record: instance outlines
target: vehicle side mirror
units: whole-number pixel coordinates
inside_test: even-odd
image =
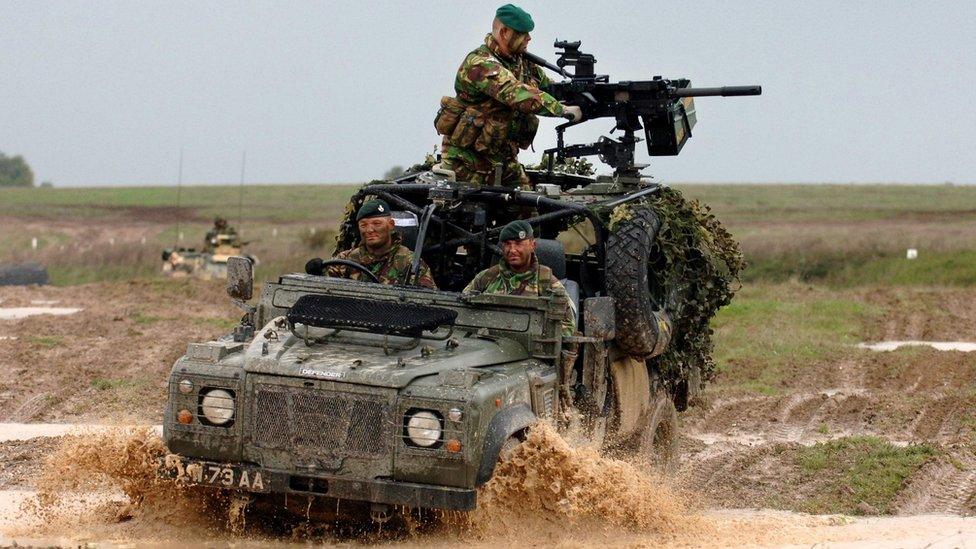
[[[584,332],[585,336],[605,340],[612,340],[615,336],[615,305],[613,297],[594,297],[583,300],[583,316]]]
[[[247,258],[239,256],[233,256],[228,258],[227,263],[227,293],[234,299],[242,301],[247,301],[251,299],[253,294],[253,265],[251,260]]]

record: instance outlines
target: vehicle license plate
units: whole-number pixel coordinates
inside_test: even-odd
[[[268,490],[265,479],[260,470],[250,469],[238,466],[209,464],[205,463],[191,463],[186,466],[186,475],[189,481],[194,483],[226,488],[263,492]]]

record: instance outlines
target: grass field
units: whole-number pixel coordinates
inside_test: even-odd
[[[196,244],[217,214],[227,217],[252,244],[249,250],[263,260],[257,275],[270,277],[282,269],[299,269],[310,254],[328,254],[339,216],[356,185],[254,185],[245,187],[242,195],[236,186],[152,187],[75,189],[0,189],[0,262],[36,259],[47,264],[57,285],[155,274],[158,267],[158,251],[167,246]],[[743,274],[744,283],[788,281],[821,282],[836,287],[878,284],[971,286],[976,283],[976,187],[937,185],[678,185],[687,197],[704,201],[740,240],[750,266]],[[918,260],[904,259],[907,248],[919,249]],[[38,238],[38,250],[31,249],[31,238]]]
[[[236,186],[136,187],[102,188],[20,189],[0,189],[0,216],[26,217],[55,220],[67,217],[83,219],[106,218],[124,220],[136,215],[163,221],[206,222],[216,215],[222,215],[236,222],[240,205],[243,219],[248,222],[259,221],[282,223],[334,218],[340,214],[350,193],[357,185],[247,185],[242,191]]]

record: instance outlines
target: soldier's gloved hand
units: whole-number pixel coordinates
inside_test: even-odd
[[[574,122],[578,121],[582,119],[582,112],[580,106],[568,105],[564,105],[563,117],[569,120]]]

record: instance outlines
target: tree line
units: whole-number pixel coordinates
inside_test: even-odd
[[[0,187],[34,187],[34,175],[32,170],[22,156],[8,156],[0,151]]]

